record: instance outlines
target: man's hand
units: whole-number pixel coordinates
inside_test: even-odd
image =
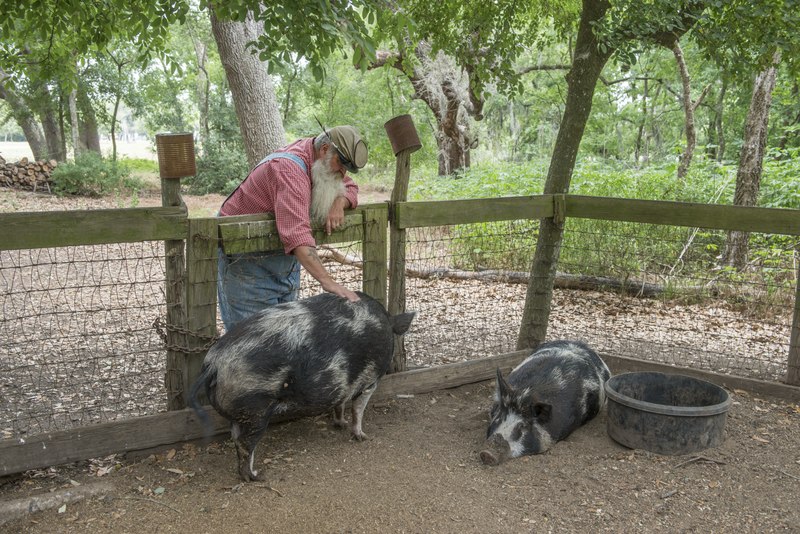
[[[352,302],[359,301],[359,296],[354,292],[334,281],[325,268],[316,252],[315,248],[307,246],[300,246],[293,250],[293,253],[303,267],[310,274],[319,282],[323,290],[347,299]]]
[[[334,201],[330,209],[326,222],[326,233],[329,235],[340,226],[344,223],[344,209],[351,207],[349,201],[346,197],[338,196]]]
[[[360,297],[356,293],[341,285],[337,283],[333,283],[333,284],[327,287],[323,285],[324,290],[331,293],[347,299],[352,302],[360,301]]]

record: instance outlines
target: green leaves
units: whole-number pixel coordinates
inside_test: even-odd
[[[2,42],[0,57],[0,70],[15,79],[23,77],[46,80],[61,79],[67,82],[75,76],[76,66],[96,52],[101,51],[116,38],[138,49],[143,60],[148,58],[147,52],[164,47],[169,25],[184,19],[189,7],[187,0],[97,0],[89,2],[77,0],[34,0],[27,2],[0,0],[0,35]]]

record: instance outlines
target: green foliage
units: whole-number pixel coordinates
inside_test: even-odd
[[[59,78],[68,83],[73,80],[79,64],[89,59],[89,55],[103,50],[117,37],[136,48],[140,64],[146,64],[155,56],[163,56],[163,46],[171,23],[184,20],[189,4],[184,0],[106,0],[85,2],[80,0],[39,0],[32,2],[21,2],[14,0],[0,0],[0,36],[0,70],[13,78],[24,75],[30,78]]]
[[[61,164],[53,170],[51,177],[54,192],[59,195],[67,195],[97,197],[117,192],[130,191],[137,191],[142,188],[142,182],[131,177],[130,170],[126,164],[105,159],[95,152],[87,152],[78,156],[75,161]]]
[[[124,166],[132,173],[151,173],[158,174],[159,170],[157,161],[141,158],[124,158]]]
[[[283,122],[289,140],[318,134],[317,118],[327,127],[337,125],[348,124],[357,128],[369,147],[368,167],[357,175],[358,182],[369,181],[373,175],[384,173],[387,168],[394,170],[395,158],[384,127],[385,122],[398,115],[407,113],[412,115],[423,146],[413,157],[417,161],[436,158],[437,148],[432,129],[428,125],[431,120],[430,110],[418,100],[413,99],[413,89],[405,79],[399,78],[396,70],[388,67],[362,73],[351,66],[348,60],[337,54],[329,58],[327,75],[322,83],[314,82],[308,70],[299,67],[290,75],[281,77],[276,92],[282,108],[287,111]]]
[[[210,97],[208,120],[211,131],[205,143],[201,146],[197,159],[197,173],[195,177],[185,180],[192,194],[203,194],[212,193],[229,194],[248,175],[249,169],[246,155],[243,146],[234,109],[223,88],[218,88]]]
[[[764,163],[764,167],[760,191],[760,205],[764,207],[800,209],[800,153],[800,149],[793,149],[784,153],[776,152],[773,157],[767,158]]]
[[[732,76],[750,80],[754,73],[762,71],[770,64],[776,51],[782,53],[783,59],[797,75],[798,67],[797,59],[800,54],[800,41],[797,37],[797,29],[800,24],[800,6],[796,0],[783,1],[767,0],[715,0],[710,2],[698,24],[696,37],[709,57],[722,66]]]
[[[514,271],[526,271],[529,267],[538,237],[538,222],[530,220],[521,220],[463,225],[456,225],[451,228],[451,249],[455,268],[478,271],[488,269],[500,269]]]
[[[241,145],[236,143],[225,143],[217,140],[205,144],[201,157],[197,157],[197,171],[196,176],[184,180],[191,194],[201,195],[211,193],[230,194],[248,174],[249,169],[246,156]]]
[[[620,279],[641,278],[642,273],[665,272],[678,267],[700,273],[715,268],[725,243],[725,233],[659,225],[643,225],[596,220],[568,219],[559,262],[559,270],[595,276],[612,276]],[[584,160],[576,166],[569,193],[579,195],[726,204],[732,203],[736,174],[736,167],[698,158],[684,182],[676,183],[674,165],[638,170],[607,162]],[[435,176],[435,169],[412,178],[409,189],[410,200],[445,200],[469,198],[488,198],[541,194],[546,170],[544,162],[477,164],[457,178]],[[471,270],[490,269],[528,270],[538,236],[538,221],[515,221],[459,225],[450,228],[452,253],[457,267]],[[794,157],[767,161],[762,185],[762,207],[797,208],[800,188],[800,171]],[[776,268],[791,255],[796,239],[784,236],[768,236],[756,234],[753,238],[754,259],[776,283],[785,284],[786,271]],[[720,273],[720,277],[730,280],[736,273]],[[668,263],[680,257],[679,266]],[[774,266],[774,276],[768,273],[770,266]],[[693,246],[683,250],[690,240]]]
[[[442,200],[472,198],[493,198],[505,196],[530,195],[542,193],[546,170],[546,161],[518,163],[506,163],[485,161],[453,176],[437,176],[435,168],[426,173],[413,173],[409,185],[409,200]]]

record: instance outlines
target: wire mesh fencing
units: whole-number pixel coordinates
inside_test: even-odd
[[[570,219],[566,222],[552,297],[547,339],[568,338],[584,340],[600,352],[771,381],[781,381],[786,373],[800,246],[798,237],[752,233],[750,237],[749,261],[743,270],[720,265],[728,233],[688,228],[590,220]],[[531,263],[537,242],[538,221],[522,220],[416,229],[409,230],[406,255],[408,278],[406,282],[407,308],[419,314],[405,342],[410,363],[419,367],[475,359],[516,350]]]
[[[786,371],[797,278],[800,242],[796,236],[751,233],[747,266],[742,269],[727,267],[721,260],[727,238],[726,232],[677,227],[569,218],[565,224],[550,307],[547,339],[568,338],[584,340],[600,352],[778,382]],[[167,259],[162,241],[135,243],[0,251],[0,303],[0,438],[16,438],[161,412],[167,410],[165,333],[185,326],[166,324]],[[537,245],[539,220],[511,221],[413,228],[406,231],[406,309],[418,314],[404,340],[409,367],[432,366],[477,359],[516,350],[532,261]],[[334,279],[355,291],[365,283],[362,267],[368,240],[319,246],[319,254]],[[322,292],[318,283],[303,271],[299,291],[300,299]],[[216,264],[218,247],[215,237],[202,258],[192,258],[197,263]],[[216,313],[217,336],[225,331]]]
[[[167,322],[165,291],[166,284],[164,242],[134,243],[0,251],[0,302],[3,311],[0,323],[0,439],[22,439],[29,436],[167,411],[167,394],[165,387],[167,332],[184,328]],[[336,280],[352,289],[360,289],[362,277],[358,260],[361,243],[348,243],[334,249],[339,261],[329,262],[329,268]],[[303,298],[323,291],[315,280],[303,273],[298,294]],[[224,333],[224,328],[217,312],[217,333]],[[323,260],[335,253],[332,249],[322,252]],[[170,347],[192,353],[192,347]]]
[[[3,438],[15,438],[115,420],[119,418],[153,414],[164,409],[165,398],[163,386],[164,366],[163,344],[153,324],[164,311],[164,246],[162,242],[131,243],[5,251],[0,252],[0,298],[3,312],[0,325],[0,429]]]

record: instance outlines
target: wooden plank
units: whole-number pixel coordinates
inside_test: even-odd
[[[159,414],[90,426],[72,430],[55,432],[16,440],[0,440],[0,476],[21,472],[26,470],[62,464],[80,460],[195,439],[203,437],[204,433],[200,422],[191,410],[179,410]],[[212,411],[213,433],[219,433],[229,428],[229,423]]]
[[[443,365],[437,367],[416,369],[387,375],[382,379],[374,395],[377,399],[393,397],[399,394],[419,394],[441,389],[450,388],[494,378],[498,367],[505,374],[530,354],[531,350],[524,350],[475,360]]]
[[[787,365],[786,382],[791,385],[796,386],[800,386],[800,266],[796,269],[795,288],[795,296],[794,307],[791,326],[789,347]]]
[[[800,235],[800,210],[747,207],[724,205],[713,205],[683,202],[673,202],[566,195],[566,216],[571,217],[705,228],[709,229],[732,230],[777,234]]]
[[[0,476],[111,454],[161,447],[205,437],[204,429],[192,410],[187,409],[66,431],[57,432],[18,440],[0,440]],[[385,375],[373,396],[373,401],[391,398],[399,394],[419,394],[493,379],[498,367],[505,373],[525,358],[531,351],[523,350],[482,359]],[[615,374],[631,371],[655,371],[682,374],[699,378],[732,389],[738,389],[795,403],[800,402],[800,388],[789,385],[726,375],[606,354],[601,354],[603,358]],[[230,424],[210,407],[206,407],[212,421],[212,435],[228,433]],[[275,422],[290,420],[290,416],[275,418]]]
[[[207,351],[216,340],[217,290],[218,232],[216,219],[190,219],[190,229],[186,252],[186,276],[187,280],[185,297],[187,314],[187,352],[183,370],[183,399],[187,404],[189,389],[199,375]]]
[[[400,202],[395,207],[396,219],[399,229],[418,227],[449,225],[524,219],[536,219],[554,216],[552,195],[538,195],[536,196],[506,197],[499,198],[416,202]]]
[[[184,387],[183,371],[185,367],[187,340],[185,333],[186,327],[186,312],[184,295],[186,274],[185,259],[185,235],[179,240],[165,240],[165,276],[166,322],[165,326],[166,347],[166,362],[165,385],[167,400],[167,409],[174,410],[185,408],[183,393]],[[180,181],[161,179],[162,206],[182,206],[183,202],[180,193]]]
[[[406,230],[400,227],[398,217],[398,206],[406,201],[410,176],[411,149],[399,150],[396,156],[396,164],[395,179],[390,200],[389,228],[389,240],[388,297],[387,310],[391,316],[405,313],[406,295]],[[393,358],[388,372],[393,373],[405,371],[407,367],[407,357],[403,336],[394,336]]]
[[[219,229],[226,254],[283,250],[274,219],[271,215],[261,214],[259,220],[254,220],[242,222],[220,222]],[[361,241],[363,237],[363,215],[359,212],[347,212],[344,224],[330,235],[326,235],[325,230],[317,228],[313,230],[313,236],[317,245],[356,241]]]
[[[46,212],[25,212],[0,214],[0,250],[11,250],[100,244],[184,239],[187,231],[187,212],[185,206]]]
[[[388,242],[387,238],[388,216],[388,211],[384,205],[384,209],[374,209],[364,210],[364,228],[362,278],[362,290],[369,295],[376,299],[386,308],[387,302],[387,280]]]

